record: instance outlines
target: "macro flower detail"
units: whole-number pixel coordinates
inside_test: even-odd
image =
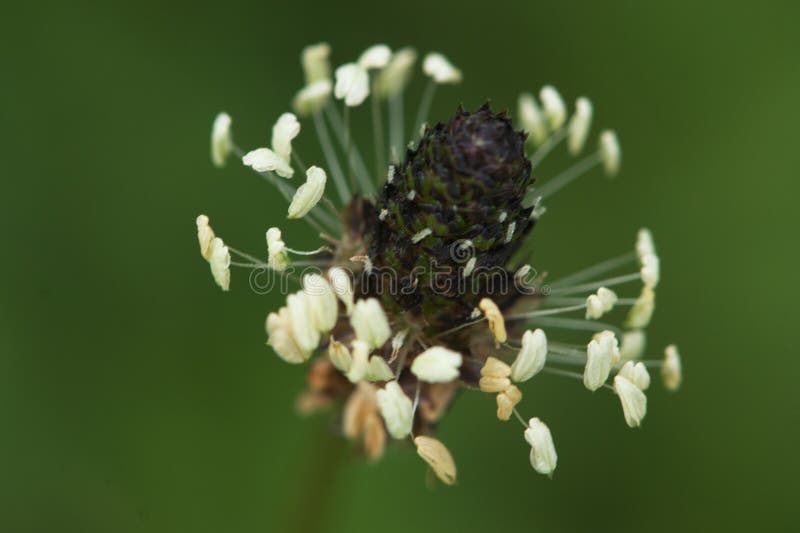
[[[211,143],[211,152],[212,160],[215,166],[220,167],[224,166],[230,154],[232,147],[232,140],[231,129],[232,119],[227,113],[222,112],[217,115],[214,121],[212,128]]]
[[[291,286],[284,305],[266,317],[267,345],[286,363],[307,365],[306,390],[296,404],[302,413],[333,408],[336,432],[353,441],[357,451],[375,462],[396,439],[413,442],[419,456],[442,483],[453,485],[458,475],[452,453],[434,434],[460,394],[480,394],[496,404],[496,419],[522,423],[532,469],[551,478],[558,461],[550,429],[539,418],[523,416],[528,382],[564,378],[578,393],[617,394],[627,426],[639,427],[646,413],[651,370],[659,369],[664,388],[676,391],[682,380],[681,359],[674,345],[667,346],[662,359],[646,357],[646,332],[655,312],[655,293],[662,273],[651,231],[641,228],[632,249],[569,273],[552,272],[532,244],[536,233],[555,230],[540,221],[552,197],[585,175],[617,175],[621,169],[621,148],[614,130],[601,130],[592,144],[594,105],[587,97],[578,97],[572,110],[552,84],[519,95],[517,119],[486,104],[471,108],[451,106],[452,114],[440,121],[429,120],[433,99],[464,79],[461,71],[439,52],[424,54],[421,66],[425,87],[416,110],[406,114],[406,91],[419,69],[416,49],[373,45],[353,60],[332,68],[332,47],[324,42],[304,48],[300,58],[305,81],[290,100],[295,113],[283,112],[273,126],[270,146],[245,151],[234,142],[231,117],[221,112],[212,125],[211,156],[216,167],[235,156],[288,204],[286,227],[266,228],[266,250],[251,254],[225,244],[213,231],[206,215],[196,217],[200,256],[209,264],[214,281],[227,292],[233,266],[249,270],[252,289]],[[284,241],[299,242],[294,224],[306,224],[320,239],[309,249],[289,248]],[[558,149],[571,161],[566,169],[551,174],[542,163]],[[306,175],[305,183],[291,184],[295,171]],[[302,124],[319,142],[299,136]],[[369,132],[355,128],[371,122]]]
[[[530,456],[530,461],[533,468],[539,473],[551,477],[557,465],[557,455],[550,430],[540,419],[534,417],[529,420],[527,429],[524,432],[525,439],[531,447]]]

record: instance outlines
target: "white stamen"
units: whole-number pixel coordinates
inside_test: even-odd
[[[592,105],[588,98],[580,97],[576,102],[576,108],[567,127],[568,131],[567,144],[569,152],[574,156],[581,152],[585,144],[591,124],[592,116],[593,112]]]
[[[627,361],[617,374],[627,379],[638,387],[642,391],[646,390],[650,384],[650,376],[643,362],[639,362]]]
[[[610,130],[604,130],[599,137],[599,153],[606,175],[613,178],[619,171],[621,159],[621,149],[615,132]]]
[[[539,418],[534,417],[529,420],[527,428],[524,433],[525,440],[529,443],[531,447],[530,458],[531,464],[535,471],[541,474],[551,477],[557,465],[557,455],[550,430]]]
[[[411,372],[421,380],[432,383],[441,383],[450,382],[459,376],[459,369],[462,363],[462,354],[440,346],[434,346],[426,350],[416,357],[411,366]]]
[[[376,398],[376,403],[385,422],[387,430],[392,437],[396,439],[403,439],[411,433],[413,420],[413,407],[411,399],[404,393],[402,389],[396,381],[389,381],[384,388],[377,391]]]
[[[430,53],[426,55],[423,64],[423,72],[430,77],[437,83],[442,84],[452,84],[459,83],[462,79],[462,75],[461,71],[452,65],[445,56],[439,53]]]
[[[384,221],[388,215],[389,213],[387,209],[382,209],[379,214],[379,220]]]
[[[233,140],[232,139],[231,129],[232,119],[227,113],[221,112],[216,116],[212,126],[211,143],[211,158],[215,166],[219,167],[223,167],[232,149]]]
[[[553,86],[547,85],[542,88],[539,95],[541,100],[545,115],[551,131],[556,131],[563,125],[566,119],[566,108],[559,92]]]
[[[675,345],[669,345],[665,350],[665,356],[661,372],[663,383],[667,390],[674,391],[679,388],[682,380],[682,367],[680,355]]]
[[[307,116],[312,115],[318,112],[326,105],[329,100],[333,90],[333,86],[331,80],[326,78],[314,82],[301,89],[295,96],[292,102],[292,106],[296,113],[301,116]]]
[[[417,55],[413,49],[409,48],[404,48],[394,53],[391,59],[385,68],[380,73],[375,83],[376,91],[381,98],[389,98],[395,96],[403,90],[409,81]]]
[[[620,399],[625,419],[629,427],[639,427],[643,418],[646,414],[647,404],[647,399],[645,395],[636,385],[626,378],[618,374],[614,379],[614,389]]]
[[[414,244],[418,243],[433,233],[431,228],[426,228],[416,233],[411,239]]]
[[[650,286],[644,286],[641,294],[634,304],[629,312],[625,325],[627,328],[636,329],[641,329],[647,327],[652,317],[655,306],[655,292]]]
[[[379,348],[390,338],[391,332],[387,317],[378,300],[374,298],[369,298],[356,301],[350,320],[351,325],[358,339],[365,342],[371,348]]]
[[[540,372],[545,365],[548,348],[546,335],[542,329],[537,329],[534,331],[528,330],[523,334],[522,341],[522,346],[515,360],[511,366],[511,379],[515,382],[519,383],[527,381]]]
[[[407,194],[407,199],[410,201],[414,199],[416,195],[416,190],[412,189]]]
[[[334,95],[336,99],[344,100],[346,106],[351,107],[359,106],[366,99],[369,94],[369,77],[367,71],[355,63],[348,63],[337,68],[335,72],[335,78]]]
[[[515,221],[510,223],[507,229],[505,238],[504,243],[506,244],[510,242],[511,242],[516,227],[516,223]]]
[[[330,68],[329,59],[331,48],[329,44],[324,42],[305,47],[302,52],[301,57],[301,61],[305,76],[306,84],[309,85],[317,81],[330,78]]]
[[[276,227],[271,227],[266,233],[266,238],[268,250],[268,267],[278,272],[285,270],[290,263],[285,244],[282,238],[281,230]]]
[[[523,129],[530,134],[529,139],[536,146],[541,145],[548,137],[547,126],[541,110],[536,102],[535,97],[529,93],[524,93],[519,96],[518,105],[519,118]]]
[[[328,278],[332,285],[333,289],[340,301],[345,305],[347,314],[351,316],[354,306],[354,291],[349,273],[344,269],[340,267],[333,267],[328,270]]]
[[[378,44],[370,47],[362,53],[357,62],[360,67],[366,70],[382,68],[387,65],[391,57],[391,50],[386,44]]]
[[[317,166],[312,166],[306,171],[307,181],[297,189],[288,210],[287,218],[292,219],[301,218],[311,211],[317,204],[323,196],[327,178],[325,171]]]
[[[476,257],[471,257],[467,262],[462,272],[462,278],[466,278],[471,275],[474,270],[477,261]]]
[[[224,245],[223,240],[216,236],[211,243],[210,248],[210,255],[209,262],[213,278],[223,291],[228,291],[230,284],[230,268],[231,259],[228,247]]]

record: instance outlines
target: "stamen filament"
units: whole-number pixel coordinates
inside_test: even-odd
[[[567,127],[563,126],[545,140],[531,156],[530,159],[532,168],[535,169],[545,158],[550,152],[556,146],[566,137],[567,131]]]
[[[570,287],[552,289],[551,294],[556,295],[566,295],[595,290],[601,287],[608,287],[621,284],[640,279],[642,275],[638,272],[627,274],[598,281]]]
[[[515,320],[531,318],[566,313],[586,308],[586,304],[582,302],[582,304],[559,308],[534,311],[530,312],[511,315],[505,317],[506,320]]]
[[[415,121],[413,135],[416,139],[422,126],[422,125],[427,119],[434,96],[437,85],[433,79],[430,79],[427,84],[423,94]]]
[[[631,251],[609,259],[583,269],[549,284],[553,288],[571,284],[572,283],[580,282],[624,265],[632,261],[637,257],[635,252]]]
[[[339,114],[335,106],[329,105],[324,109],[337,137],[341,148],[345,151],[348,162],[348,173],[352,187],[356,190],[356,186],[352,183],[353,171],[364,194],[374,194],[375,188],[360,152],[358,148],[353,141],[350,132],[349,107],[345,106],[344,113],[344,119]]]
[[[552,195],[600,163],[600,157],[599,152],[595,152],[569,167],[546,183],[539,189],[538,194],[543,200]]]
[[[346,204],[351,195],[351,193],[345,180],[344,176],[322,116],[320,112],[313,114],[313,119],[317,135],[325,157],[327,164],[330,169],[341,203]]]
[[[393,157],[400,158],[403,151],[404,122],[403,124],[403,90],[389,98],[390,132],[390,149]]]
[[[375,178],[380,185],[382,180],[383,172],[386,167],[385,156],[384,133],[383,129],[381,107],[379,98],[376,95],[376,84],[374,82],[372,88],[371,106],[372,110],[372,120],[374,141],[375,161]]]
[[[525,421],[521,414],[520,414],[516,408],[513,408],[513,412],[515,416],[523,426],[527,429],[528,425]]]
[[[598,331],[609,330],[613,332],[620,337],[623,331],[618,327],[611,324],[601,322],[582,319],[573,319],[558,317],[544,317],[536,319],[536,325],[542,327],[549,327],[582,331]]]

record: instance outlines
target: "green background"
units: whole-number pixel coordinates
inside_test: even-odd
[[[350,2],[173,2],[18,2],[3,14],[0,153],[3,245],[0,325],[0,532],[240,532],[292,530],[298,515],[318,515],[325,531],[629,531],[788,530],[798,527],[798,426],[795,269],[797,246],[799,36],[797,4],[709,2],[396,2],[384,5]],[[549,422],[561,459],[553,482],[531,471],[519,425],[494,420],[494,403],[479,395],[462,396],[440,429],[461,468],[458,487],[428,489],[422,464],[409,446],[394,446],[377,466],[364,464],[334,446],[320,457],[327,418],[294,415],[293,400],[303,383],[302,369],[282,364],[264,344],[263,319],[282,297],[255,295],[246,289],[246,273],[235,271],[229,295],[216,289],[197,250],[194,217],[205,211],[219,234],[238,247],[263,253],[265,228],[280,223],[291,246],[313,245],[308,227],[283,220],[285,205],[269,187],[236,163],[220,172],[208,162],[210,120],[222,108],[233,114],[236,139],[246,148],[265,144],[272,123],[302,82],[297,56],[304,45],[322,40],[333,43],[335,63],[350,60],[375,41],[443,51],[466,73],[463,85],[438,91],[432,116],[443,120],[460,101],[473,108],[489,97],[497,107],[514,106],[518,92],[553,82],[570,101],[584,93],[595,102],[597,124],[617,128],[624,148],[623,172],[612,182],[594,173],[555,198],[535,234],[537,266],[561,274],[629,249],[638,226],[652,227],[662,259],[663,278],[650,339],[653,350],[677,341],[685,363],[686,383],[676,396],[652,387],[649,414],[641,431],[626,429],[613,394],[588,395],[579,383],[546,375],[525,387],[525,411]],[[337,479],[313,486],[320,461],[340,452],[346,457]],[[314,153],[310,126],[296,144],[307,159]]]

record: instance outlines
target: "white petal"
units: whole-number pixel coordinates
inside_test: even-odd
[[[288,163],[291,158],[291,141],[298,136],[301,128],[299,123],[295,115],[291,113],[283,113],[279,118],[273,127],[271,143],[274,152]]]
[[[220,167],[224,166],[232,148],[232,138],[231,129],[232,119],[227,113],[221,112],[216,117],[213,123],[211,138],[211,154],[212,160],[215,166]]]
[[[405,88],[410,78],[417,56],[416,51],[410,48],[404,48],[394,53],[389,63],[380,73],[376,81],[376,88],[379,96],[383,98],[388,98],[397,94]]]
[[[378,300],[374,298],[370,298],[360,300],[356,302],[350,319],[351,325],[358,339],[364,342],[371,348],[377,348],[383,345],[391,336],[391,332],[387,317]]]
[[[587,297],[586,304],[586,308],[585,319],[590,320],[599,319],[603,314],[603,304],[599,297],[595,293]]]
[[[641,259],[641,268],[640,273],[642,281],[645,285],[651,288],[655,288],[658,284],[660,277],[660,264],[659,257],[654,254],[646,254]]]
[[[290,322],[293,337],[302,350],[306,352],[312,352],[318,347],[320,340],[320,333],[316,328],[311,318],[311,312],[309,300],[304,292],[301,291],[296,293],[290,294],[287,298],[287,306],[289,310]]]
[[[321,110],[329,100],[333,90],[333,86],[330,79],[321,79],[306,86],[295,95],[292,105],[296,113],[301,116],[309,116]]]
[[[365,377],[369,381],[388,381],[394,378],[394,375],[385,359],[380,356],[374,355],[369,358],[369,365],[367,373]]]
[[[621,159],[621,149],[615,132],[609,130],[605,130],[600,134],[599,141],[599,152],[600,158],[607,176],[612,177],[616,175],[619,171]]]
[[[366,70],[381,68],[385,67],[389,63],[391,56],[391,50],[386,44],[378,44],[370,47],[362,53],[357,62],[360,67]]]
[[[398,439],[402,439],[409,435],[412,429],[413,417],[413,407],[411,399],[402,391],[402,389],[396,381],[389,381],[383,389],[377,391],[376,398],[377,405],[385,422],[387,430],[392,437]]]
[[[460,70],[453,66],[445,56],[439,53],[428,53],[423,62],[423,70],[425,74],[434,79],[435,82],[441,84],[450,84],[459,83],[462,79],[462,74]]]
[[[222,239],[215,237],[211,244],[209,261],[212,275],[216,283],[221,287],[223,291],[228,291],[230,283],[230,271],[229,269],[231,260],[228,247],[224,245]]]
[[[338,312],[338,302],[335,293],[327,280],[319,274],[308,274],[303,277],[303,290],[309,302],[310,317],[316,329],[321,333],[325,333],[333,329],[336,323]]]
[[[566,107],[560,94],[553,86],[547,85],[542,88],[540,92],[540,98],[544,112],[545,117],[552,131],[558,130],[564,123],[566,119]]]
[[[631,308],[626,321],[625,326],[634,329],[639,329],[647,327],[652,317],[655,306],[655,293],[651,287],[645,285],[640,296]]]
[[[516,382],[524,382],[540,372],[544,366],[546,361],[547,347],[547,339],[544,331],[539,328],[534,331],[527,330],[523,335],[522,340],[522,347],[511,367],[511,379]]]
[[[440,346],[435,346],[426,350],[415,358],[411,366],[411,372],[421,380],[432,383],[445,382],[450,382],[459,376],[459,369],[462,363],[462,355],[459,353]]]
[[[367,71],[355,63],[348,63],[337,68],[335,72],[335,79],[334,96],[338,99],[344,99],[345,103],[348,107],[354,107],[360,105],[366,98],[369,94],[369,77]]]
[[[282,271],[286,269],[290,262],[284,241],[283,241],[280,229],[276,227],[271,227],[266,233],[266,238],[268,250],[268,266],[275,271]]]
[[[623,360],[639,359],[642,355],[646,346],[646,333],[642,330],[635,330],[624,333],[622,336],[621,341],[620,352],[622,361]]]
[[[576,109],[572,116],[568,125],[567,144],[570,154],[575,155],[579,154],[583,149],[590,129],[592,118],[593,110],[591,102],[586,97],[580,97],[576,102]]]
[[[557,455],[551,433],[548,427],[538,418],[534,417],[529,420],[528,427],[524,433],[524,437],[531,447],[530,459],[532,467],[537,472],[551,477],[557,465]]]
[[[524,93],[519,96],[518,103],[519,118],[523,130],[530,134],[530,140],[537,146],[543,143],[546,139],[548,135],[547,126],[544,116],[533,95],[529,93]]]
[[[665,357],[661,372],[664,385],[668,390],[673,391],[677,390],[680,386],[682,379],[682,366],[680,356],[676,346],[674,345],[669,345],[665,350]]]
[[[266,325],[266,329],[269,337],[268,343],[284,361],[294,364],[299,364],[305,362],[310,356],[312,352],[301,349],[295,340],[293,336],[291,325],[291,318],[287,307],[282,307],[278,313],[270,313],[267,318]]]
[[[598,297],[602,303],[604,312],[609,312],[617,302],[618,298],[615,292],[605,287],[600,287],[596,293]]]
[[[645,395],[642,390],[629,380],[619,375],[614,378],[614,389],[620,399],[626,423],[631,427],[638,427],[646,414],[647,404],[647,400]]]
[[[211,257],[211,245],[215,237],[215,235],[209,224],[209,218],[205,215],[199,215],[196,220],[198,241],[200,247],[201,255],[204,258],[208,261]]]
[[[640,261],[647,255],[657,255],[652,234],[648,228],[641,228],[637,234],[636,251]]]
[[[607,349],[597,340],[591,340],[587,347],[587,361],[584,372],[583,383],[587,389],[594,391],[601,387],[607,381],[612,365],[611,352]]]
[[[334,367],[343,372],[347,373],[350,369],[352,365],[352,357],[348,348],[342,343],[333,339],[330,340],[328,352],[329,358]]]
[[[334,267],[328,270],[328,276],[334,291],[339,299],[346,305],[346,311],[348,315],[352,314],[354,306],[354,292],[350,274],[345,269],[338,267]]]
[[[428,464],[439,479],[447,485],[451,485],[455,484],[457,475],[456,466],[452,456],[447,448],[439,440],[426,436],[419,436],[414,439],[418,455]]]
[[[597,333],[592,338],[599,343],[603,350],[607,351],[610,355],[612,365],[616,365],[620,361],[621,357],[620,353],[619,342],[614,332],[609,330],[604,330]]]
[[[301,56],[301,61],[305,76],[306,84],[308,85],[320,80],[330,78],[330,69],[329,58],[331,49],[329,43],[322,43],[308,46],[303,49]]]
[[[245,154],[242,160],[245,165],[251,167],[258,172],[266,172],[273,171],[283,177],[289,178],[293,176],[294,171],[288,162],[271,150],[267,148],[259,148]]]
[[[316,166],[312,166],[306,171],[307,181],[296,190],[288,210],[287,218],[292,219],[301,218],[314,208],[323,196],[327,177],[324,170]]]
[[[355,384],[365,378],[369,370],[369,348],[366,343],[359,340],[354,340],[351,345],[351,351],[352,361],[350,369],[347,374],[348,379]]]
[[[624,377],[636,385],[640,389],[643,391],[649,387],[650,383],[650,376],[645,366],[642,362],[627,361],[617,374]]]

